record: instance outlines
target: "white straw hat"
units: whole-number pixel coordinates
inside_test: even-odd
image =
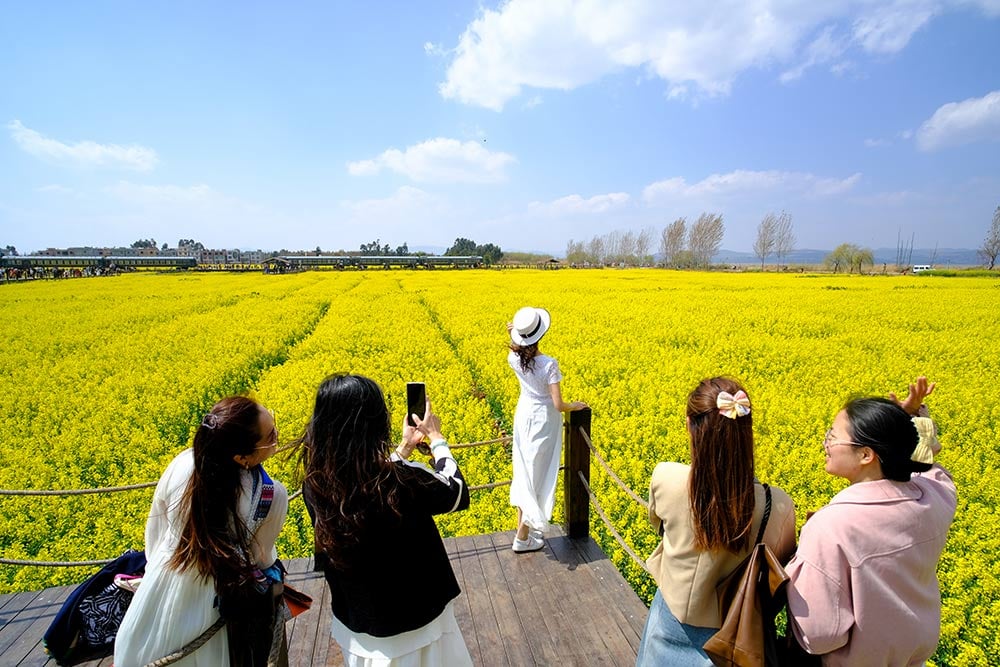
[[[510,337],[515,344],[521,346],[527,346],[538,342],[549,328],[551,321],[551,316],[545,309],[529,307],[524,307],[516,312],[512,321],[513,327],[510,331]]]

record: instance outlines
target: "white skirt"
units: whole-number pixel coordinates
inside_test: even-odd
[[[519,403],[515,412],[512,461],[513,475],[510,491],[510,504],[521,509],[523,522],[527,523],[531,529],[544,531],[552,517],[559,466],[561,461],[562,427],[561,413],[551,404]]]
[[[214,582],[199,577],[193,568],[180,573],[159,562],[147,566],[146,574],[127,610],[115,640],[114,663],[115,667],[140,667],[182,649],[206,630],[219,618],[218,610],[214,607],[215,593]],[[187,657],[175,663],[173,667],[218,667],[229,663],[228,637],[223,627],[210,640]]]
[[[333,616],[332,635],[340,646],[346,667],[471,667],[473,663],[454,615],[453,601],[448,603],[440,615],[421,628],[388,637],[378,637],[363,633],[353,632]]]

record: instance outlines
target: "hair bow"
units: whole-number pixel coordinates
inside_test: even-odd
[[[218,425],[218,417],[213,413],[208,413],[203,419],[201,425],[213,431]]]
[[[751,411],[750,406],[750,401],[745,391],[740,390],[734,395],[722,390],[718,395],[716,403],[720,413],[723,416],[732,419],[748,415]]]

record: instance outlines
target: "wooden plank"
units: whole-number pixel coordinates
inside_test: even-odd
[[[593,539],[572,541],[589,568],[593,570],[596,576],[603,580],[606,599],[611,602],[618,613],[613,616],[623,633],[637,651],[642,637],[648,610],[603,551]]]
[[[555,557],[546,550],[519,554],[512,551],[511,546],[516,531],[511,530],[503,533],[496,533],[490,536],[513,602],[524,631],[523,637],[529,647],[535,665],[564,665],[567,654],[556,649],[555,637],[559,634],[564,634],[566,627],[558,622],[559,618],[547,604],[544,613],[539,601],[553,595],[543,569],[548,566],[546,559]]]
[[[484,581],[497,622],[503,647],[507,657],[512,664],[519,665],[533,664],[532,652],[526,640],[527,630],[522,624],[514,605],[500,561],[491,539],[488,535],[476,535],[473,539],[477,549],[479,563],[482,569]]]
[[[444,539],[445,548],[451,562],[452,568],[462,592],[454,601],[453,605],[455,616],[467,648],[474,664],[482,664],[482,659],[479,649],[478,639],[475,631],[475,627],[463,572],[461,552],[457,538]]]
[[[311,661],[307,664],[320,666],[331,665],[342,665],[343,661],[339,646],[333,638],[331,633],[333,616],[331,595],[329,587],[323,578],[322,585],[318,587],[319,597],[314,596],[313,608],[317,608],[317,599],[319,603],[318,614],[314,619],[317,625],[316,636],[312,646],[313,650]]]
[[[65,600],[76,587],[71,585],[43,590],[29,605],[18,614],[16,622],[25,621],[16,638],[5,646],[1,645],[7,642],[0,642],[0,653],[4,658],[5,664],[18,665],[42,665],[48,660],[41,639]]]
[[[562,574],[559,589],[563,591],[563,604],[575,611],[579,630],[575,635],[581,638],[587,638],[596,643],[594,649],[594,663],[614,665],[634,663],[636,652],[616,625],[608,622],[606,601],[602,598],[601,581],[581,559],[570,538],[560,536],[546,540],[561,561],[569,565]]]
[[[328,643],[330,634],[329,624],[321,628],[320,620],[323,615],[324,592],[328,593],[328,587],[322,573],[311,571],[312,559],[298,559],[298,567],[301,571],[289,575],[289,582],[298,590],[313,598],[313,602],[311,608],[288,623],[286,627],[288,639],[290,667],[308,667],[312,663],[317,644],[321,642]]]
[[[0,612],[0,620],[3,624],[0,628],[0,655],[3,655],[5,649],[14,642],[30,623],[26,617],[19,620],[18,616],[38,598],[41,592],[37,591],[31,591],[14,594],[12,598],[8,600],[4,607]]]
[[[467,595],[478,641],[482,664],[491,667],[495,665],[510,665],[502,637],[496,612],[495,612],[480,559],[481,548],[476,544],[475,537],[464,537],[459,546],[462,562],[463,573],[467,586]],[[492,551],[491,545],[487,550]]]
[[[528,562],[532,565],[539,565],[537,573],[529,572],[528,576],[536,580],[538,584],[532,588],[538,605],[541,611],[562,664],[575,664],[586,665],[591,661],[592,651],[588,649],[589,641],[582,640],[578,625],[578,615],[565,604],[564,582],[570,579],[564,575],[567,568],[575,568],[577,564],[560,562],[556,553],[550,546],[546,551],[546,558],[542,560],[534,559]],[[565,534],[561,526],[553,525],[547,531],[546,540],[564,538]]]

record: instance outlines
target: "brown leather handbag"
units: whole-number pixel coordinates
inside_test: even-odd
[[[754,667],[779,665],[779,653],[774,618],[787,603],[786,590],[788,575],[770,548],[762,541],[771,509],[771,489],[764,483],[766,504],[763,519],[752,551],[737,568],[718,584],[716,588],[720,610],[726,610],[722,626],[702,647],[717,667]]]

